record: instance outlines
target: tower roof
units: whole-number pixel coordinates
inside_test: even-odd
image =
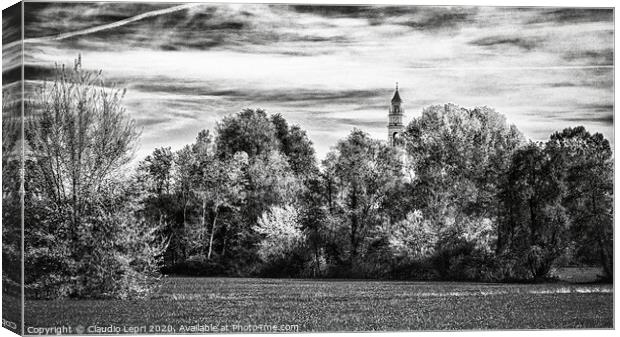
[[[401,100],[398,89],[398,83],[396,83],[396,86],[394,94],[391,100],[392,103],[400,103],[402,102],[402,98]]]

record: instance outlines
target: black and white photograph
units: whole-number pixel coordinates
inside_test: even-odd
[[[614,329],[614,5],[508,6],[399,3],[287,3],[79,1],[2,1],[2,327],[21,335],[68,335],[359,332]]]

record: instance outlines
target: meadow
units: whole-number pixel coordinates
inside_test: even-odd
[[[164,279],[162,287],[148,300],[78,300],[26,301],[26,328],[64,325],[75,326],[81,325],[86,329],[120,329],[112,333],[138,332],[189,333],[228,328],[227,332],[240,332],[239,327],[262,329],[260,325],[276,326],[279,332],[340,331],[376,331],[478,329],[613,328],[613,285],[556,283],[544,284],[500,284],[348,280],[257,279],[241,278],[198,278],[170,277]]]

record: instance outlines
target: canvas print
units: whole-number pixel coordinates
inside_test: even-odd
[[[3,9],[2,184],[3,327],[24,335],[268,333],[367,331],[559,329],[613,329],[614,33],[614,8],[297,4],[101,2],[25,2]]]

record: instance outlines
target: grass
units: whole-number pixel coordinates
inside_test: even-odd
[[[138,301],[96,300],[26,301],[26,326],[82,325],[87,326],[136,326],[161,324],[172,328],[178,333],[183,325],[202,325],[221,326],[269,324],[285,327],[297,324],[298,331],[370,331],[469,329],[609,328],[613,328],[613,291],[611,285],[523,284],[514,285],[500,284],[448,283],[336,280],[246,279],[222,278],[174,278],[166,278],[162,287],[151,299]]]

